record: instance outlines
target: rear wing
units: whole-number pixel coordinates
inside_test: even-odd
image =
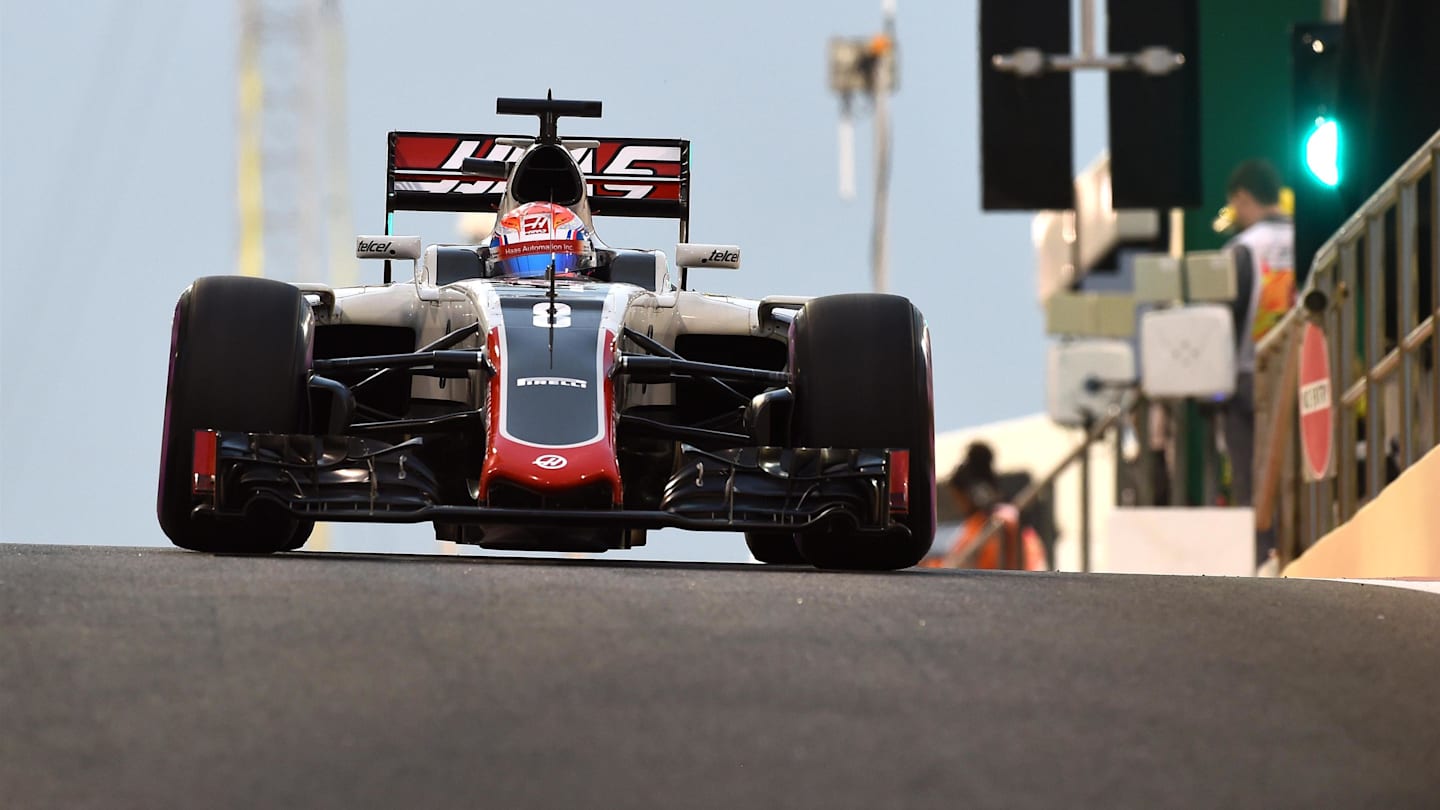
[[[390,132],[389,137],[386,197],[386,234],[394,211],[498,212],[506,182],[463,176],[460,166],[465,158],[474,157],[488,160],[517,161],[534,138],[522,136],[415,132]],[[687,238],[690,200],[690,141],[674,139],[616,138],[598,139],[566,138],[568,148],[586,179],[588,204],[593,215],[679,219],[682,242]]]

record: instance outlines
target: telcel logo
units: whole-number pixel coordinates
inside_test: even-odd
[[[387,253],[394,256],[395,252],[392,242],[370,241],[360,241],[357,247],[358,251],[370,253]]]
[[[717,262],[738,262],[740,258],[738,252],[717,250],[712,251],[710,255],[701,261],[702,263]]]

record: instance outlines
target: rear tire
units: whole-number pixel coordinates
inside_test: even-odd
[[[915,566],[931,548],[935,531],[935,492],[933,411],[928,333],[921,313],[904,297],[875,294],[848,294],[822,297],[808,302],[794,322],[791,344],[794,403],[792,433],[794,446],[909,449],[909,510],[901,522],[910,530],[882,536],[864,536],[847,527],[835,526],[808,530],[796,535],[799,552],[819,569],[891,570]]]
[[[746,544],[754,558],[761,563],[776,565],[803,565],[809,563],[797,546],[794,534],[789,532],[768,532],[756,531],[744,533]]]
[[[235,276],[200,278],[179,297],[173,322],[157,509],[160,527],[176,546],[192,550],[219,553],[263,554],[299,548],[308,538],[314,523],[277,513],[220,518],[192,515],[196,503],[191,486],[194,429],[210,429],[270,433],[302,433],[309,430],[308,383],[314,318],[299,289],[274,280]]]

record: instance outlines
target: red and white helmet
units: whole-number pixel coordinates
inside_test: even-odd
[[[494,262],[493,275],[524,278],[543,277],[553,261],[556,274],[583,274],[594,266],[594,250],[590,235],[579,215],[564,206],[546,202],[532,202],[521,205],[499,217],[489,244]]]

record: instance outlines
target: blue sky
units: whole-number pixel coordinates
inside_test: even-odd
[[[162,543],[152,514],[170,319],[176,296],[194,277],[235,271],[235,75],[238,22],[235,3],[2,0],[0,21],[0,459],[0,539]],[[417,0],[344,4],[349,142],[345,145],[355,231],[375,231],[383,217],[384,137],[389,129],[516,130],[533,124],[494,116],[494,97],[544,94],[604,100],[605,119],[581,123],[585,133],[688,138],[694,141],[692,239],[743,245],[745,269],[695,278],[700,289],[757,297],[773,293],[825,294],[869,289],[869,122],[858,125],[859,199],[846,203],[837,196],[835,129],[838,105],[825,84],[825,43],[831,34],[863,35],[879,28],[879,2],[550,2],[542,14],[515,4]],[[1035,293],[1028,215],[980,212],[975,0],[903,0],[900,5],[901,88],[895,100],[891,249],[893,291],[912,298],[927,315],[935,341],[937,427],[943,431],[1042,410],[1045,339]],[[1088,160],[1104,144],[1102,83],[1087,79],[1077,91],[1077,156]],[[672,231],[600,225],[612,245],[656,235],[653,246],[671,250]],[[296,278],[272,263],[271,276]]]

